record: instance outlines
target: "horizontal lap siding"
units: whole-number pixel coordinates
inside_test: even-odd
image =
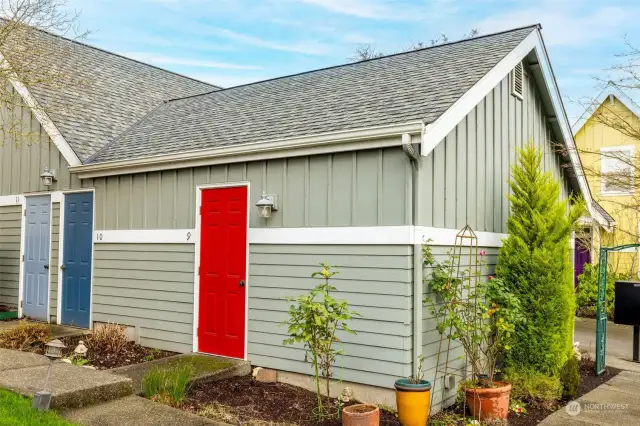
[[[21,229],[21,206],[17,205],[15,206],[6,206],[0,207],[0,304],[7,305],[14,308],[18,307],[19,287],[20,257]]]
[[[51,248],[50,271],[51,275],[50,284],[50,305],[49,309],[51,322],[55,324],[57,317],[58,281],[59,271],[58,265],[59,253],[60,218],[60,203],[53,203],[52,206],[51,241]]]
[[[411,220],[411,193],[410,189],[411,167],[408,159],[400,146],[391,148],[220,165],[82,180],[84,187],[95,187],[96,205],[96,229],[181,229],[194,228],[196,196],[196,186],[201,185],[246,181],[250,182],[249,200],[251,205],[250,226],[254,228],[263,227],[303,227],[409,225]],[[269,194],[277,194],[279,207],[267,222],[259,218],[255,205],[263,191]]]
[[[322,281],[310,275],[320,269],[319,263],[324,262],[337,266],[338,274],[333,277],[331,283],[338,289],[334,296],[348,301],[350,308],[363,315],[349,322],[356,335],[340,333],[344,355],[338,357],[333,376],[337,379],[391,388],[395,379],[408,376],[411,372],[412,350],[411,329],[412,307],[412,246],[337,246],[251,245],[249,273],[249,323],[248,348],[249,360],[255,365],[308,374],[312,373],[309,363],[304,362],[305,352],[302,345],[283,346],[282,342],[287,336],[285,327],[279,325],[287,319],[288,304],[283,298],[306,293]]]
[[[182,352],[192,352],[193,333],[194,244],[95,244],[93,295],[93,320],[99,322],[114,322],[138,328],[141,345]]]
[[[436,327],[439,319],[434,316],[429,302],[423,307],[422,332],[422,353],[425,358],[423,366],[425,370],[425,379],[433,382],[433,408],[438,411],[442,405],[443,395],[442,390],[444,371],[447,364],[447,349],[449,350],[448,357],[448,374],[454,375],[457,384],[463,377],[465,365],[464,351],[460,343],[442,338]],[[498,257],[498,248],[478,248],[486,252],[486,256],[481,258],[485,265],[478,271],[484,280],[494,272]],[[449,258],[449,253],[453,253],[454,247],[435,246],[431,248],[437,262],[442,262]],[[424,276],[427,282],[423,289],[423,296],[433,301],[437,304],[438,300],[429,289],[428,283],[431,278],[432,268],[424,268]],[[460,263],[462,270],[468,270],[471,263],[469,259],[469,248],[463,248],[462,252],[458,251],[456,253],[460,254]],[[455,402],[457,386],[444,392],[445,407]],[[436,378],[436,365],[440,365]]]

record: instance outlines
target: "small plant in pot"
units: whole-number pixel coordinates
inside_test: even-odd
[[[423,368],[424,355],[418,356],[418,366],[416,374],[404,379],[397,380],[395,383],[396,393],[396,402],[398,410],[398,417],[402,426],[422,426],[426,425],[428,419],[430,407],[430,397],[431,383],[423,379],[424,375]]]
[[[485,252],[474,247],[470,249],[475,252],[463,261],[475,264],[464,270],[460,267],[460,255],[450,254],[449,259],[438,263],[432,254],[429,245],[424,245],[423,250],[424,265],[432,268],[431,279],[426,279],[431,290],[436,295],[433,299],[428,297],[424,300],[438,320],[437,329],[445,338],[457,341],[462,345],[468,362],[471,367],[471,378],[462,384],[466,402],[473,416],[480,421],[495,419],[506,419],[509,411],[510,384],[495,380],[496,370],[496,360],[509,349],[516,325],[522,318],[518,299],[509,292],[501,279],[489,276],[487,280],[482,277]]]

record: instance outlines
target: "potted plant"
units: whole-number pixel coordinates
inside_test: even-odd
[[[423,248],[424,265],[432,268],[431,279],[426,279],[432,292],[436,295],[434,300],[427,297],[424,302],[430,305],[432,313],[438,318],[437,329],[445,338],[458,341],[463,347],[467,360],[471,367],[471,378],[461,384],[461,389],[465,394],[465,400],[473,416],[480,421],[492,419],[505,419],[508,415],[511,384],[495,380],[496,362],[499,356],[509,350],[516,323],[521,320],[519,300],[509,292],[501,279],[489,276],[487,280],[482,277],[485,252],[470,248],[474,253],[464,260],[477,263],[463,270],[460,266],[459,256],[451,253],[448,260],[437,262],[431,253],[430,247],[426,244]]]
[[[427,424],[430,407],[430,395],[431,383],[423,379],[424,375],[422,365],[425,356],[421,355],[418,358],[418,366],[416,374],[404,379],[397,380],[395,383],[396,395],[396,401],[399,421],[404,426],[423,426]]]

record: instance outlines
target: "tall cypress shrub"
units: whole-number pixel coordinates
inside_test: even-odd
[[[520,301],[525,321],[517,327],[512,349],[506,354],[505,365],[520,370],[531,370],[556,376],[572,352],[572,336],[574,324],[575,299],[573,290],[570,241],[573,224],[584,210],[583,203],[578,200],[560,200],[560,184],[547,172],[543,172],[541,165],[543,153],[530,145],[518,151],[518,162],[512,167],[510,185],[511,214],[508,220],[509,237],[504,240],[499,256],[496,272]]]

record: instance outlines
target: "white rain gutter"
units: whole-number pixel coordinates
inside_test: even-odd
[[[138,173],[161,170],[203,166],[239,162],[322,154],[367,149],[381,148],[401,145],[401,139],[397,137],[405,133],[420,135],[423,129],[423,122],[412,122],[404,124],[390,125],[333,132],[315,135],[256,142],[240,143],[216,148],[171,154],[75,166],[68,168],[73,173],[77,173],[80,179],[132,173]]]

